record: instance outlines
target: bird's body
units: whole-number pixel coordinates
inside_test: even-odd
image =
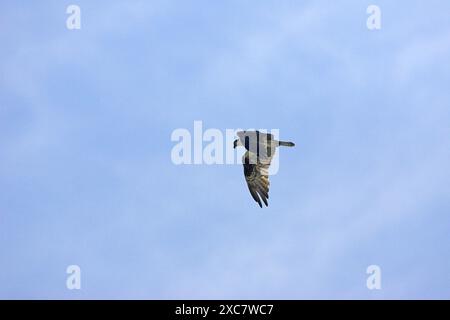
[[[247,150],[243,156],[242,159],[244,170],[244,174],[250,193],[255,201],[262,207],[262,201],[267,207],[269,195],[268,196],[270,182],[268,177],[269,173],[269,166],[278,146],[294,146],[294,143],[275,140],[272,134],[264,133],[257,131],[241,131],[237,133],[239,139],[234,140],[234,149],[238,146],[244,146]]]

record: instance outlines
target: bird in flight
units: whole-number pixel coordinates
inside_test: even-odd
[[[262,201],[267,207],[269,195],[268,196],[270,182],[268,177],[269,173],[268,172],[271,161],[276,151],[276,147],[283,146],[292,147],[296,145],[292,142],[281,141],[275,140],[273,134],[263,133],[256,131],[240,131],[236,133],[238,137],[234,142],[234,148],[240,146],[244,146],[247,151],[245,153],[242,158],[242,161],[244,169],[244,174],[250,193],[253,198],[259,205],[262,209]]]

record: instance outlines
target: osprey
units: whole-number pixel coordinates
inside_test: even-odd
[[[277,141],[272,134],[264,133],[257,131],[241,131],[236,133],[239,138],[234,141],[234,149],[238,146],[244,146],[247,150],[243,156],[242,159],[244,170],[244,174],[250,193],[253,198],[259,205],[262,209],[262,200],[266,206],[268,206],[269,190],[270,183],[268,177],[268,170],[272,159],[278,146],[283,146],[292,147],[296,145],[293,142]]]

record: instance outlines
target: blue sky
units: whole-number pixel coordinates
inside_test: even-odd
[[[284,298],[381,299],[450,298],[450,125],[450,26],[448,1],[323,1],[87,1],[1,2],[0,20],[0,298],[126,298]],[[260,210],[247,191],[241,166],[173,165],[170,159],[172,130],[179,128],[193,129],[193,121],[202,120],[204,128],[280,128],[280,137],[297,142],[294,149],[282,150],[279,173],[271,178],[270,207]],[[378,264],[382,272],[382,290],[366,289],[366,266]],[[66,289],[66,266],[74,264],[81,266],[82,290]],[[368,31],[366,9],[369,4],[381,6],[382,30]],[[70,4],[80,5],[82,30],[66,29],[66,8]]]

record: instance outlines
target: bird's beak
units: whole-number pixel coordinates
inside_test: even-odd
[[[238,139],[236,139],[233,144],[233,148],[235,149],[237,147]]]

